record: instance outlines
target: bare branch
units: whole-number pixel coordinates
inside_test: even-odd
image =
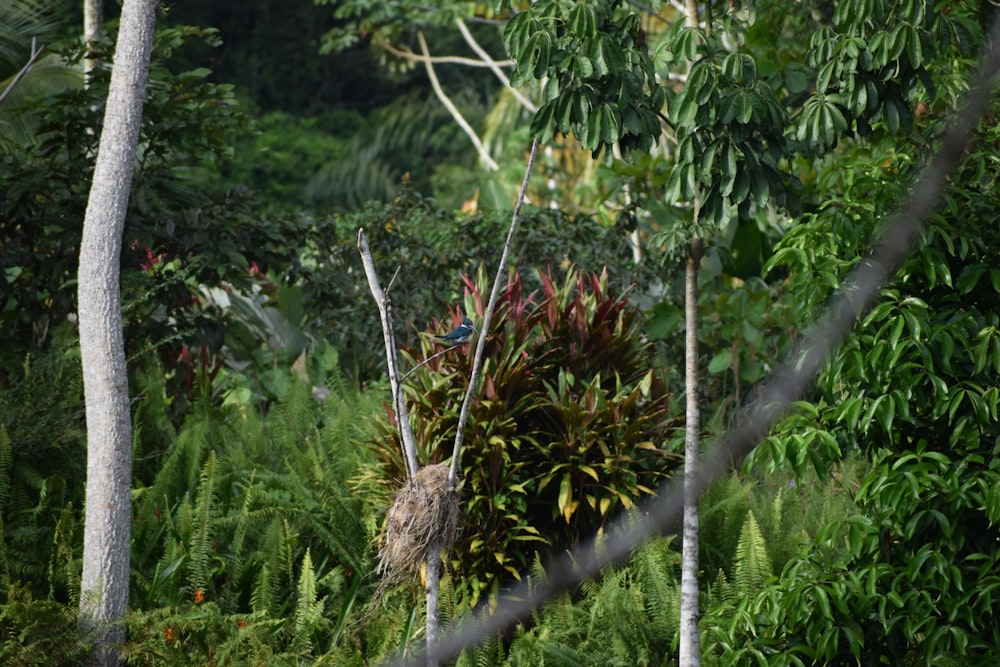
[[[380,286],[377,274],[363,229],[360,227],[358,234],[358,248],[372,294],[380,314],[386,351],[387,365],[395,413],[402,446],[408,479],[413,480],[419,468],[416,456],[416,449],[406,405],[402,392],[396,346],[392,324],[392,312],[390,299]]]
[[[466,343],[459,343],[445,348],[420,362],[404,374],[401,379],[401,382],[405,381],[407,378],[420,368],[450,351],[465,344]]]
[[[665,24],[669,25],[670,21],[664,16],[656,12],[654,8],[651,6],[635,0],[628,0],[628,4],[629,4],[647,13],[651,17]],[[676,3],[672,2],[670,4],[676,7]]]
[[[443,90],[437,77],[432,64],[429,60],[429,51],[422,31],[418,31],[417,35],[421,50],[425,58],[424,64],[433,89],[436,95],[452,116],[455,121],[472,141],[480,157],[491,171],[499,171],[499,166],[490,155],[475,132],[448,97]]]
[[[487,335],[499,295],[501,284],[504,278],[514,235],[526,194],[537,153],[538,142],[536,138],[532,143],[523,181],[513,213],[511,223],[480,329],[469,385],[460,413],[449,473],[450,488],[454,489],[457,483],[458,470],[464,435],[464,431],[476,386],[480,376]]]
[[[14,77],[8,85],[0,95],[0,103],[1,105],[15,87],[20,81],[30,70],[32,66],[46,49],[44,45],[38,49],[33,51],[28,61]]]
[[[412,52],[407,49],[401,49],[394,47],[387,43],[380,45],[391,54],[400,58],[416,62],[436,64],[458,64],[472,67],[485,68],[491,68],[495,65],[499,67],[511,67],[515,65],[515,60],[492,61],[488,62],[471,58],[456,56],[441,56],[433,57],[425,54],[421,55]]]
[[[537,112],[538,107],[518,90],[511,86],[509,78],[500,68],[499,64],[488,54],[475,39],[461,18],[456,18],[456,24],[470,48],[488,65],[495,75],[503,84],[526,109],[533,113]]]

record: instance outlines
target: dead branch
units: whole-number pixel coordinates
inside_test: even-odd
[[[510,80],[502,70],[499,63],[490,56],[475,39],[461,18],[456,18],[456,24],[466,42],[473,51],[482,59],[501,82],[527,110],[533,113],[537,112],[538,108],[535,104],[510,84]]]
[[[442,64],[457,64],[471,67],[486,68],[490,68],[494,65],[502,67],[512,67],[516,62],[512,60],[492,61],[488,62],[471,58],[458,56],[433,56],[417,54],[407,49],[396,48],[386,43],[381,45],[386,51],[395,56],[403,59],[421,63]]]
[[[480,157],[491,171],[499,171],[499,166],[490,155],[473,129],[445,93],[436,75],[433,65],[429,60],[430,56],[425,38],[422,31],[418,31],[417,36],[423,56],[425,57],[424,64],[433,89],[437,97],[449,112],[455,121],[472,141]]]
[[[32,53],[28,61],[14,77],[8,85],[0,95],[0,104],[2,104],[20,81],[30,70],[33,65],[44,51],[46,47],[44,45]]]
[[[358,246],[369,285],[380,314],[386,351],[388,372],[394,407],[408,479],[413,481],[419,469],[416,454],[416,448],[408,413],[402,393],[397,352],[392,324],[391,302],[386,292],[382,290],[363,229],[358,230]]]

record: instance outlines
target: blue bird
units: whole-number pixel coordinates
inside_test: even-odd
[[[465,317],[459,326],[445,336],[437,336],[438,339],[452,346],[466,343],[476,331],[472,321],[469,317]]]

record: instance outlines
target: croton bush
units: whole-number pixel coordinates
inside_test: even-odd
[[[583,274],[571,269],[559,283],[547,272],[538,272],[541,289],[525,296],[520,275],[513,271],[497,306],[486,343],[483,373],[466,429],[460,469],[463,527],[452,556],[453,572],[466,583],[473,602],[499,590],[505,579],[520,578],[537,554],[565,549],[602,528],[608,519],[650,493],[681,464],[679,456],[666,448],[669,432],[679,423],[669,415],[669,392],[659,373],[650,367],[651,349],[640,331],[641,313],[623,297],[607,294],[607,275]],[[469,383],[476,339],[427,362],[406,379],[404,386],[422,465],[451,459],[460,408]],[[382,462],[381,470],[367,472],[367,484],[380,483],[387,489],[406,478],[393,414],[390,407],[373,444]],[[452,312],[452,322],[433,322],[433,331],[442,332],[457,324],[466,313],[479,324],[483,320],[485,275],[481,270],[476,280],[465,278],[465,312]],[[404,356],[413,368],[443,348],[429,334],[415,347],[404,349]]]

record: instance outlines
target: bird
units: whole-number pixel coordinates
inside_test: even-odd
[[[467,342],[476,331],[472,321],[469,317],[465,317],[460,325],[444,336],[437,336],[437,338],[445,343],[452,345],[459,345]]]

